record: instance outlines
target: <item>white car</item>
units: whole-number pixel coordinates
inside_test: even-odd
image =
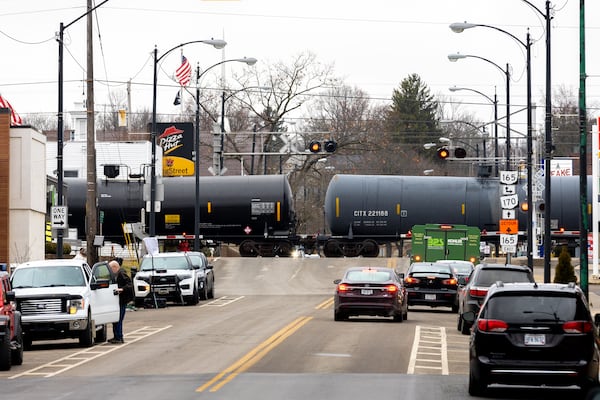
[[[41,340],[67,338],[77,338],[82,347],[92,346],[94,342],[105,342],[107,337],[107,324],[119,321],[119,300],[116,280],[106,262],[97,263],[91,268],[86,261],[74,259],[57,259],[29,262],[19,265],[14,269],[11,279],[18,309],[21,313],[24,347],[31,348],[33,340]]]
[[[139,270],[135,275],[133,281],[135,296],[135,304],[139,307],[146,305],[154,300],[156,302],[155,306],[159,305],[157,298],[164,299],[170,301],[192,305],[198,304],[199,300],[203,300],[214,297],[214,281],[213,266],[208,263],[206,257],[201,252],[167,252],[153,255],[147,255],[142,259]]]

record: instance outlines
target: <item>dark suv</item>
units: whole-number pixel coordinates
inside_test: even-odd
[[[8,272],[0,272],[0,370],[9,370],[12,365],[21,365],[23,362],[23,339],[21,325],[21,316],[20,312],[15,310],[14,304],[15,298],[15,293],[11,290],[11,286]]]
[[[584,392],[590,387],[598,384],[599,356],[596,344],[597,335],[586,299],[581,289],[574,284],[500,283],[491,286],[478,316],[472,311],[464,313],[463,318],[467,321],[475,321],[470,339],[470,351],[469,394],[477,397],[486,393],[489,384],[540,386],[579,386]]]
[[[525,266],[506,264],[478,264],[466,282],[461,282],[461,278],[458,283],[467,283],[463,286],[461,286],[458,292],[458,320],[457,329],[464,334],[469,334],[472,324],[463,320],[462,314],[468,311],[478,313],[480,307],[484,300],[490,286],[499,281],[506,283],[521,282],[535,282],[534,277],[530,268]]]

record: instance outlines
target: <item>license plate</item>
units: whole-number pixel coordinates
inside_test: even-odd
[[[361,289],[361,294],[364,295],[372,295],[373,293],[373,289]]]
[[[436,294],[425,294],[425,300],[436,300]]]
[[[541,346],[545,345],[546,339],[544,334],[525,334],[524,337],[524,344],[527,346]]]

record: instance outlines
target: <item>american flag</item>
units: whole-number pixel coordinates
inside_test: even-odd
[[[177,69],[175,74],[176,78],[180,85],[185,87],[190,83],[192,70],[191,66],[189,62],[186,57],[182,55],[182,64]]]
[[[10,109],[11,115],[11,126],[15,126],[22,125],[23,122],[21,117],[14,110],[10,103],[0,95],[0,108],[6,108]]]

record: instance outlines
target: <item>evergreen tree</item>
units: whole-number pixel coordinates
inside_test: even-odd
[[[555,270],[555,276],[553,282],[556,283],[562,283],[577,282],[577,278],[574,272],[574,267],[571,263],[571,257],[568,251],[567,246],[563,246],[560,254],[558,259],[558,263]]]

